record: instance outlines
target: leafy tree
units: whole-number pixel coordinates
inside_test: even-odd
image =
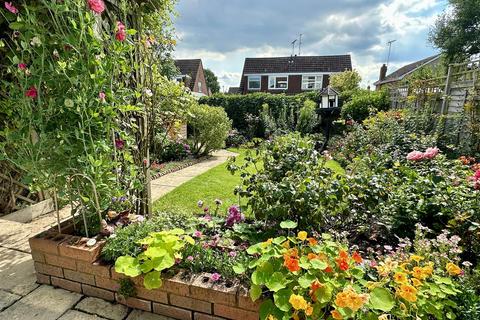
[[[362,79],[360,75],[355,69],[351,71],[346,71],[333,75],[330,80],[330,85],[341,92],[355,90],[359,88],[359,84]]]
[[[208,88],[210,89],[212,93],[218,93],[220,90],[220,84],[219,84],[217,76],[209,69],[204,69],[205,76]]]
[[[429,40],[432,44],[444,52],[449,62],[457,60],[461,60],[468,56],[480,53],[480,0],[449,0],[449,4],[452,9],[445,12],[439,16],[430,33]]]

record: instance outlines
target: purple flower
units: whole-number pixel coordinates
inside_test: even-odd
[[[244,217],[240,210],[238,206],[231,206],[228,210],[229,215],[228,216],[226,220],[226,226],[230,227],[237,223],[244,221]]]
[[[233,258],[237,256],[237,253],[235,251],[231,251],[230,253],[229,251],[229,256]]]
[[[203,218],[205,221],[210,222],[212,219],[212,217],[208,214],[206,214]]]
[[[192,256],[188,256],[187,259],[188,261],[192,262],[194,259],[194,257]]]
[[[125,196],[121,196],[123,197],[120,197],[119,201],[121,202],[125,202],[127,198]]]
[[[218,281],[221,277],[221,275],[217,273],[213,273],[210,278],[213,282],[214,282]]]
[[[203,234],[202,233],[201,231],[196,230],[194,233],[194,237],[201,238]]]
[[[209,207],[205,207],[204,209],[204,213],[208,213],[209,211]]]
[[[115,147],[120,150],[122,150],[123,149],[125,145],[125,141],[121,139],[116,139],[115,142]]]
[[[117,198],[116,197],[112,197],[112,202],[116,202],[117,200]]]

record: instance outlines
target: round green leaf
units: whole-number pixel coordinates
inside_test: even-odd
[[[252,301],[256,301],[262,295],[262,291],[261,286],[256,285],[252,285],[249,291],[250,296],[252,300]]]
[[[286,312],[290,311],[291,307],[290,302],[289,304],[289,299],[292,294],[293,293],[291,289],[286,288],[274,293],[273,297],[274,297],[275,306],[279,309],[284,312]]]
[[[144,284],[145,288],[149,290],[159,288],[162,284],[162,282],[160,276],[160,272],[158,271],[154,271],[147,273],[144,278]]]
[[[390,311],[394,306],[395,302],[391,294],[387,289],[381,288],[376,288],[370,292],[370,300],[369,302],[372,308],[386,312]]]
[[[237,274],[241,274],[245,273],[245,266],[239,263],[233,266],[233,271]]]
[[[283,229],[293,229],[297,227],[299,225],[296,222],[289,220],[285,221],[284,221],[280,223],[280,227]]]
[[[116,260],[115,265],[115,270],[116,272],[124,274],[130,277],[135,277],[141,274],[140,265],[137,259],[134,258],[130,256],[121,256]]]
[[[288,282],[284,275],[280,272],[274,272],[268,279],[266,283],[267,288],[271,291],[276,292],[280,290],[281,289],[285,288]]]

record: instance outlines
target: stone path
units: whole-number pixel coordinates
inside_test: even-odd
[[[173,320],[163,316],[131,309],[119,304],[113,304],[100,299],[88,297],[61,289],[57,289],[50,286],[37,284],[32,260],[28,243],[29,238],[55,225],[57,220],[55,214],[51,213],[40,217],[29,223],[22,223],[5,220],[0,217],[0,320],[91,320],[95,319],[100,320],[106,319],[115,320]],[[205,161],[164,176],[152,181],[152,197],[154,201],[183,183],[225,162],[228,158],[237,154],[222,149]],[[70,210],[66,207],[60,211],[61,220],[69,217]]]

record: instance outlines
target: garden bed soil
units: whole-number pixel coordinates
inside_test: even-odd
[[[132,297],[124,297],[119,293],[120,285],[119,280],[129,278],[116,272],[114,267],[110,264],[103,262],[100,256],[105,241],[99,240],[92,246],[87,245],[88,238],[73,236],[73,227],[66,222],[61,229],[65,233],[59,234],[56,227],[32,237],[29,241],[38,283],[50,285],[86,295],[122,304],[132,308],[143,310],[180,320],[219,320],[223,319],[254,320],[259,318],[259,302],[252,302],[245,287],[233,282],[212,282],[210,274],[193,275],[183,271],[173,274],[167,274],[162,277],[163,285],[158,289],[150,290],[144,289],[142,276],[131,278],[136,290],[136,295]]]

